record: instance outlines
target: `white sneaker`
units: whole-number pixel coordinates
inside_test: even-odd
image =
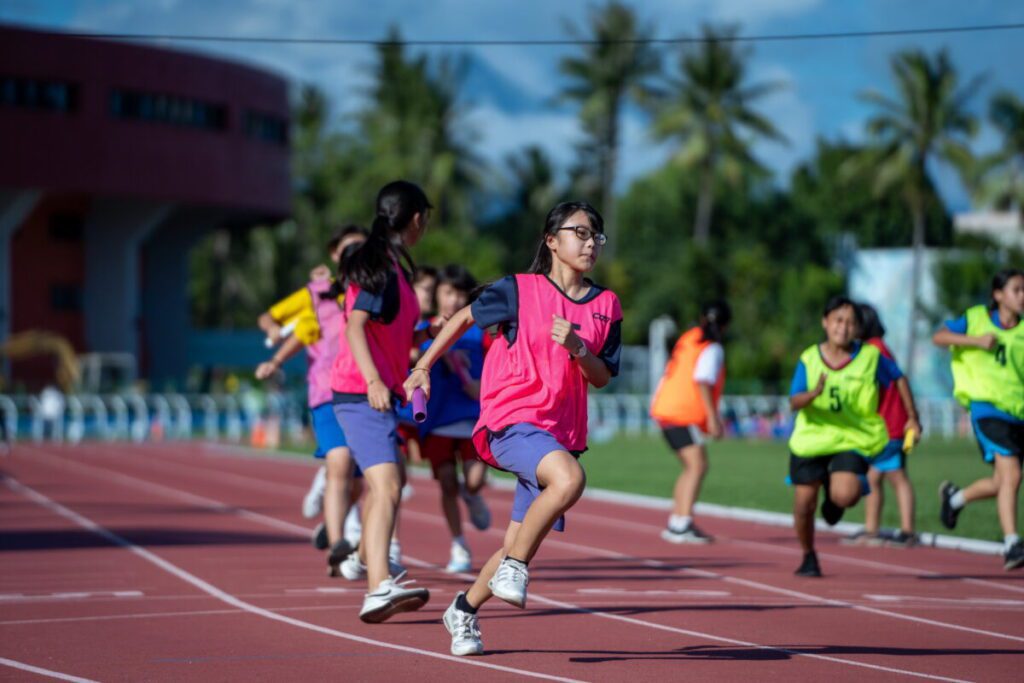
[[[358,546],[361,539],[362,528],[361,523],[360,510],[357,504],[351,506],[344,522],[344,527],[343,536],[352,546]]]
[[[693,524],[691,524],[683,530],[672,529],[671,527],[664,529],[661,533],[661,538],[668,542],[678,544],[710,544],[714,539]]]
[[[506,557],[502,560],[493,577],[487,584],[493,595],[514,606],[521,608],[525,608],[527,597],[527,588],[529,581],[529,575],[526,565]]]
[[[479,621],[476,614],[470,614],[456,608],[458,597],[465,594],[460,592],[446,610],[443,616],[443,622],[452,638],[450,653],[457,656],[480,655],[484,652],[479,627]]]
[[[326,468],[322,466],[319,468],[303,501],[302,508],[302,513],[305,518],[310,519],[317,517],[321,514],[323,506],[323,499],[326,486]]]
[[[491,524],[491,513],[484,500],[480,494],[467,494],[463,489],[462,497],[467,506],[471,522],[475,528],[482,531],[488,529]]]
[[[471,553],[467,547],[458,543],[453,541],[451,545],[450,558],[449,562],[446,567],[445,571],[449,573],[458,573],[471,571],[472,566]]]
[[[410,581],[399,583],[404,574],[396,578],[388,578],[381,582],[375,591],[366,594],[359,618],[366,623],[380,623],[399,613],[418,610],[429,602],[429,591],[425,588],[409,588]]]
[[[404,502],[412,498],[415,492],[415,491],[411,483],[407,483],[402,487],[401,493],[400,500]]]
[[[366,565],[362,563],[357,552],[353,552],[343,561],[339,564],[339,570],[342,577],[350,581],[360,581],[366,579],[367,571]],[[402,565],[396,562],[389,560],[389,574],[393,577],[397,577],[404,574],[406,570]]]

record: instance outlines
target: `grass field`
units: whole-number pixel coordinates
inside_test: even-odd
[[[784,482],[788,471],[788,452],[784,442],[727,440],[709,444],[710,471],[705,481],[700,501],[780,512],[791,512],[792,491]],[[660,436],[645,437],[620,437],[603,444],[593,444],[582,458],[591,487],[670,498],[680,468],[676,458]],[[963,485],[991,473],[991,468],[982,463],[976,444],[971,440],[934,440],[924,440],[908,458],[908,468],[917,496],[917,530],[950,534],[938,521],[938,485],[946,478]],[[992,500],[972,504],[960,517],[955,535],[997,541],[1003,539]],[[899,527],[898,514],[894,493],[887,486],[883,520],[883,527]],[[863,506],[859,505],[845,515],[844,521],[863,522]],[[311,450],[308,445],[296,445],[293,450],[308,454]]]

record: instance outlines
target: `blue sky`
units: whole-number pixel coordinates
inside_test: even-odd
[[[152,33],[192,33],[252,36],[379,38],[394,24],[406,38],[437,39],[562,38],[565,19],[582,25],[592,0],[518,0],[511,2],[456,0],[380,0],[376,2],[273,0],[6,0],[0,7],[0,20],[52,29]],[[790,141],[790,145],[761,144],[756,153],[784,180],[793,167],[813,151],[817,137],[859,139],[868,108],[857,100],[857,93],[869,88],[890,91],[888,59],[897,50],[914,47],[932,50],[947,46],[965,78],[985,72],[988,85],[973,105],[980,115],[992,90],[1005,87],[1024,98],[1024,30],[987,33],[755,44],[751,61],[752,80],[781,80],[788,87],[764,100],[760,109],[775,120]],[[695,33],[702,22],[739,22],[744,33],[763,34],[851,31],[1024,22],[1024,3],[993,0],[717,0],[650,0],[635,4],[642,18],[655,23],[659,38]],[[526,144],[539,144],[564,166],[571,160],[579,131],[573,109],[553,102],[563,82],[556,69],[559,58],[574,51],[573,47],[486,47],[466,49],[474,64],[464,92],[485,158],[496,162]],[[190,44],[185,49],[225,56],[269,68],[295,81],[310,81],[327,91],[339,117],[358,108],[371,48],[342,46]],[[665,160],[668,150],[646,138],[644,113],[632,110],[626,112],[620,181],[622,185]],[[946,202],[954,209],[964,209],[969,202],[951,173],[939,171]],[[978,150],[992,149],[998,138],[985,127],[976,142]],[[665,63],[674,66],[675,56],[670,53]]]

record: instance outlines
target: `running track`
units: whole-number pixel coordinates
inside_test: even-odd
[[[997,558],[923,548],[910,550],[846,548],[826,533],[818,546],[826,578],[797,580],[792,574],[800,555],[788,529],[712,519],[702,522],[720,541],[708,547],[671,546],[658,539],[664,513],[583,499],[569,515],[567,533],[552,534],[531,566],[530,608],[522,612],[493,600],[482,614],[486,657],[457,659],[448,655],[449,638],[439,622],[441,613],[468,578],[441,572],[449,548],[432,481],[415,480],[416,494],[403,507],[401,542],[411,576],[433,591],[427,607],[378,626],[363,625],[356,616],[365,587],[326,577],[322,557],[308,546],[309,522],[299,516],[299,503],[312,474],[312,461],[252,457],[221,447],[179,443],[160,445],[19,446],[13,456],[0,460],[0,680],[316,680],[499,680],[528,677],[552,680],[802,680],[857,681],[886,679],[1020,681],[1024,670],[1024,572],[1004,574]],[[468,535],[479,562],[500,544],[501,529]],[[506,521],[511,501],[508,491],[489,491],[496,522]]]

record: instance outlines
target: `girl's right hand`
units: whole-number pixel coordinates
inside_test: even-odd
[[[724,429],[723,424],[717,415],[712,414],[708,416],[707,423],[708,435],[715,439],[721,438],[724,434]]]
[[[268,361],[266,362],[260,363],[255,372],[256,379],[261,380],[265,380],[272,376],[276,372],[278,368],[277,364],[272,361]]]
[[[998,340],[995,334],[991,333],[987,333],[974,338],[978,348],[988,351],[995,349],[998,343]]]
[[[416,389],[423,389],[426,399],[429,399],[430,393],[430,374],[426,369],[417,367],[412,369],[411,373],[404,383],[403,386],[407,400],[411,401],[413,394]]]
[[[814,391],[814,396],[820,396],[824,391],[825,386],[827,377],[826,373],[821,373],[818,382]]]
[[[373,409],[382,412],[387,412],[391,410],[391,393],[388,387],[383,384],[380,380],[373,380],[368,384],[367,393],[368,402]]]

